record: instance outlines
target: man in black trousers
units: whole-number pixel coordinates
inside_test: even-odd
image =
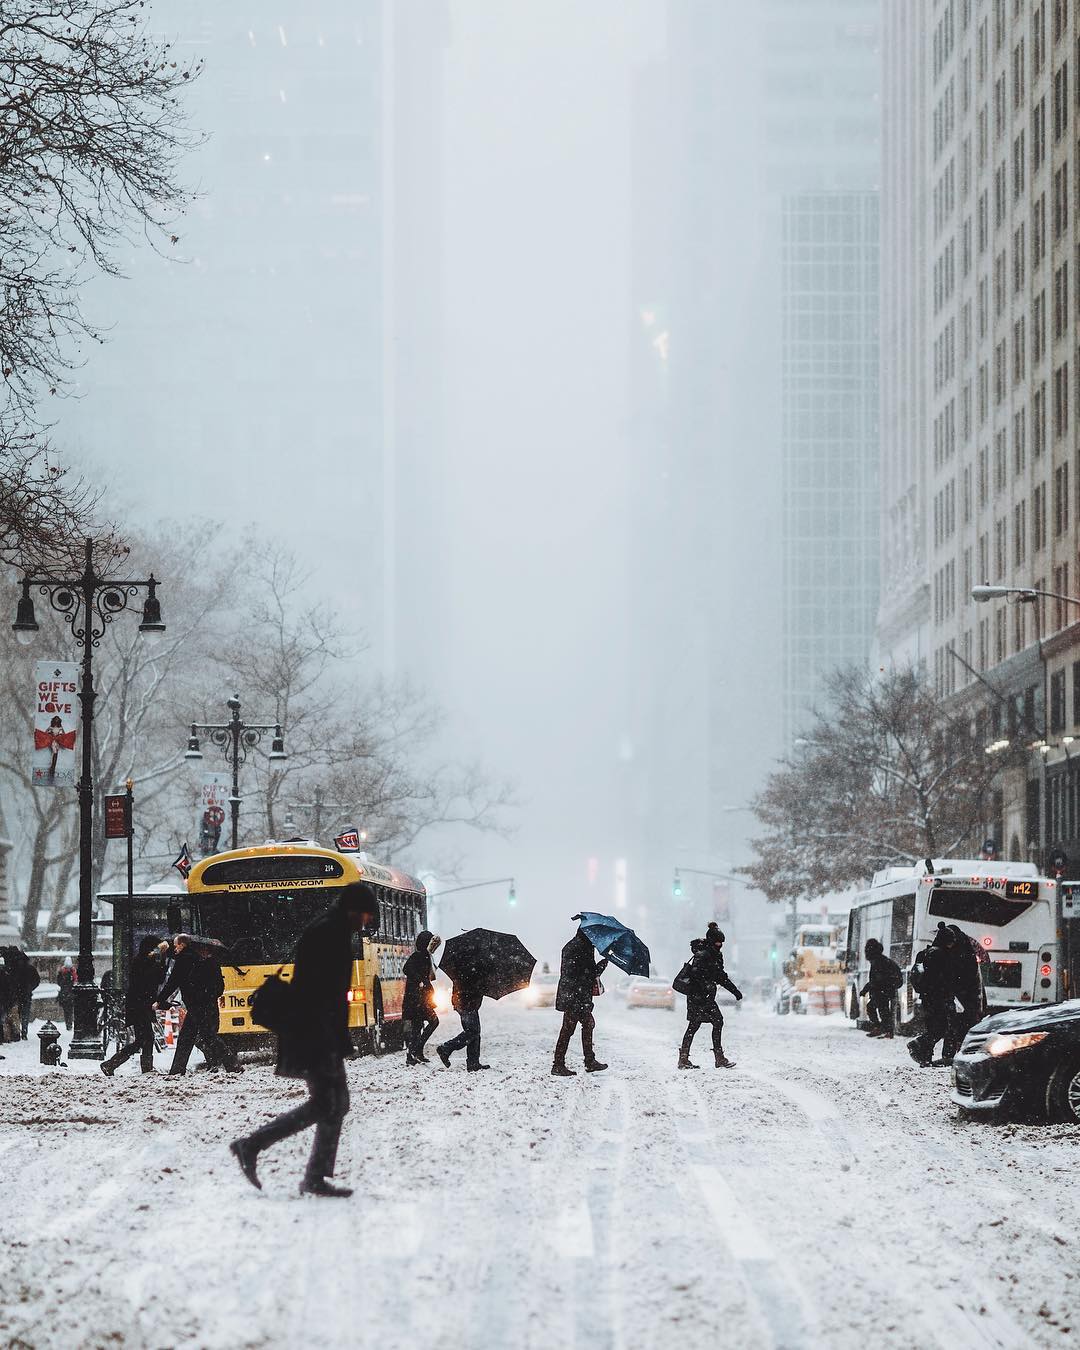
[[[575,1030],[580,1026],[585,1072],[604,1071],[608,1066],[596,1058],[594,1046],[594,990],[598,979],[608,964],[606,959],[597,960],[594,946],[580,929],[562,949],[560,977],[556,998],[556,1010],[563,1012],[563,1021],[555,1048],[551,1076],[574,1076],[576,1071],[567,1067],[566,1055]]]
[[[165,1009],[173,993],[179,991],[186,1009],[169,1072],[172,1077],[185,1075],[192,1048],[198,1043],[210,1068],[223,1064],[228,1072],[242,1072],[235,1049],[220,1035],[220,999],[225,989],[219,961],[200,947],[190,934],[178,933],[173,940],[174,960],[172,970],[156,1001],[156,1008]]]
[[[313,1124],[316,1128],[311,1154],[300,1189],[302,1194],[346,1198],[352,1194],[351,1188],[333,1185],[328,1179],[334,1172],[341,1127],[350,1105],[344,1060],[352,1055],[347,996],[351,983],[353,958],[352,933],[377,931],[379,918],[377,897],[366,883],[357,881],[342,887],[335,906],[306,926],[296,949],[288,1022],[279,1032],[277,1074],[306,1080],[309,1101],[231,1143],[231,1150],[252,1186],[262,1189],[255,1169],[259,1152]]]

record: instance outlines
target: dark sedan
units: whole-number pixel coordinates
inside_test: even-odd
[[[953,1102],[966,1112],[991,1112],[1007,1107],[1029,1114],[1045,1115],[1049,1120],[1080,1123],[1080,999],[1033,1009],[1015,1009],[991,1015],[971,1029],[954,1061]]]

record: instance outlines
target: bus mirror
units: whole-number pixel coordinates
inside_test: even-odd
[[[170,904],[167,908],[167,922],[169,933],[174,934],[182,931],[182,926],[181,911],[179,905],[175,904]]]

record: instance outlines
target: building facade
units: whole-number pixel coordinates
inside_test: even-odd
[[[921,50],[921,77],[908,79],[904,102],[887,113],[899,126],[889,146],[888,181],[913,188],[906,202],[898,191],[887,210],[887,304],[917,332],[920,319],[916,303],[898,304],[899,285],[911,272],[900,215],[909,211],[926,246],[921,301],[925,323],[925,361],[912,369],[911,415],[889,442],[885,572],[891,581],[901,565],[901,484],[910,461],[916,517],[924,511],[929,602],[929,669],[939,697],[969,699],[985,719],[989,745],[1028,753],[1026,767],[1005,771],[995,827],[1009,856],[1037,856],[1053,845],[1080,852],[1078,759],[1069,747],[1080,732],[1080,631],[1077,606],[1061,600],[973,602],[972,587],[981,583],[1073,594],[1078,587],[1078,511],[1080,499],[1076,398],[1078,291],[1078,105],[1080,53],[1076,7],[1061,0],[922,0],[908,25],[890,19],[886,68],[895,71],[905,51]],[[899,370],[913,352],[900,323],[888,327],[882,365]],[[898,375],[888,383],[889,408],[901,404]],[[916,549],[909,599],[921,583]]]

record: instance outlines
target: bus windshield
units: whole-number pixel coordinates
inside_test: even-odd
[[[280,891],[199,896],[197,900],[204,934],[221,942],[226,950],[225,964],[254,965],[280,963],[290,960],[302,930],[311,920],[325,912],[333,902],[334,893],[313,893],[309,890],[292,891],[284,889]]]
[[[962,921],[993,927],[1004,927],[1031,908],[1032,901],[1007,899],[999,893],[989,889],[941,887],[935,885],[931,893],[928,906],[928,914],[945,920]]]

